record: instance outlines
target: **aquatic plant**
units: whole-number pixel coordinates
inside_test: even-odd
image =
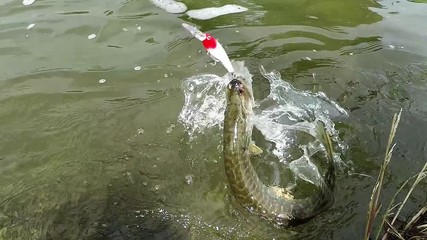
[[[394,195],[381,219],[375,238],[371,237],[374,222],[381,208],[380,198],[383,185],[385,172],[390,162],[395,144],[393,142],[400,119],[402,109],[399,113],[394,115],[392,123],[384,160],[377,178],[377,180],[372,192],[369,205],[364,237],[365,240],[372,239],[378,240],[383,233],[381,240],[392,239],[409,239],[413,240],[422,239],[427,239],[427,206],[422,206],[420,210],[416,212],[410,220],[405,223],[398,220],[401,211],[415,188],[427,175],[427,162],[423,167],[419,173],[406,180]],[[404,187],[414,178],[416,178],[402,202],[395,204],[395,199]],[[393,212],[398,207],[397,212]]]

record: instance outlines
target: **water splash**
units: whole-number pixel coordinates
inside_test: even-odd
[[[326,151],[319,139],[316,131],[321,121],[332,136],[332,140],[344,151],[344,145],[339,138],[332,119],[346,117],[348,116],[347,112],[336,103],[328,99],[323,92],[314,93],[297,89],[287,82],[283,80],[277,71],[268,72],[261,66],[260,72],[270,84],[270,94],[265,98],[255,102],[253,124],[262,134],[266,140],[274,144],[273,154],[278,158],[280,162],[286,164],[291,163],[287,166],[301,179],[314,184],[319,184],[322,179],[316,165],[310,162],[310,157],[319,151]],[[207,130],[215,127],[222,128],[225,106],[225,86],[231,80],[228,74],[222,77],[211,74],[193,76],[185,80],[182,85],[185,97],[185,102],[178,120],[184,125],[191,139],[193,139]],[[248,81],[249,89],[252,89],[252,76],[242,62],[233,62],[236,74],[241,76]],[[299,142],[297,137],[301,132],[312,136],[311,140],[306,142]],[[303,153],[298,156],[292,156],[288,151],[296,146]],[[336,153],[334,157],[336,163],[341,164],[340,154]]]
[[[295,131],[301,131],[309,134],[314,137],[317,137],[316,131],[319,121],[324,123],[326,128],[332,135],[335,142],[340,143],[338,137],[338,133],[335,129],[332,119],[342,117],[348,117],[347,112],[336,103],[328,99],[326,95],[322,92],[314,93],[307,91],[302,91],[295,88],[287,82],[282,79],[280,73],[276,71],[268,72],[262,66],[259,71],[270,83],[270,94],[258,103],[258,107],[254,109],[255,113],[254,124],[261,132],[267,140],[276,144],[276,149],[272,152],[282,161],[288,157],[287,150],[293,142]]]
[[[185,80],[182,84],[182,89],[184,90],[185,100],[184,105],[178,118],[180,122],[184,125],[191,139],[193,139],[208,129],[218,126],[220,129],[224,118],[225,102],[225,87],[231,79],[228,73],[222,77],[211,74],[205,74],[193,76]],[[236,75],[241,76],[248,81],[250,87],[252,82],[252,77],[247,68],[244,67],[244,62],[232,62],[236,72]]]

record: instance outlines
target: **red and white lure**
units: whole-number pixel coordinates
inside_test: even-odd
[[[234,74],[234,69],[228,56],[221,44],[212,36],[208,33],[204,33],[199,30],[195,27],[185,23],[182,23],[182,26],[187,30],[196,38],[201,41],[209,56],[216,62],[221,62],[224,67],[226,68],[229,73]]]

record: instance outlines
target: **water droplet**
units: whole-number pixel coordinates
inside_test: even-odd
[[[28,30],[34,27],[35,25],[33,22],[31,25],[30,23],[27,27]]]
[[[146,186],[149,184],[147,182],[143,182],[143,185]]]
[[[96,36],[96,34],[90,34],[87,38],[90,40],[95,38]]]
[[[106,79],[100,79],[99,82],[101,84],[105,83],[106,81]]]
[[[395,49],[395,46],[391,45],[389,45],[389,48],[394,49]]]
[[[22,1],[23,5],[30,5],[34,3],[36,1],[34,0],[24,0]]]
[[[353,56],[354,53],[350,52],[349,55],[352,56]]]
[[[141,66],[136,66],[135,65],[134,70],[139,71],[141,70]]]
[[[166,74],[165,72],[164,77],[167,78],[168,76],[167,72]]]
[[[306,60],[310,61],[313,60],[309,57],[305,57]]]
[[[241,31],[237,30],[234,32],[238,33]]]
[[[160,189],[160,185],[155,185],[154,188],[155,190],[159,190]]]
[[[176,125],[172,124],[166,129],[166,133],[169,134],[172,132],[173,128],[175,128],[175,126]]]
[[[139,26],[136,28],[140,31],[142,28],[143,27]]]
[[[146,131],[142,128],[139,128],[137,131],[138,134],[140,135],[144,133]]]
[[[186,184],[190,185],[191,184],[193,183],[193,175],[190,174],[185,176],[185,180]]]

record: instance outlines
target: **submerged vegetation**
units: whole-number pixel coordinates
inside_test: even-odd
[[[368,217],[365,230],[364,238],[365,240],[372,239],[380,239],[384,240],[389,239],[398,239],[402,240],[409,239],[414,240],[427,239],[427,204],[423,206],[417,211],[405,222],[398,219],[402,210],[414,189],[427,175],[427,164],[426,162],[420,172],[407,180],[406,180],[394,195],[387,207],[380,221],[376,235],[372,238],[373,232],[373,226],[376,219],[381,208],[380,198],[384,180],[385,172],[390,162],[395,144],[393,142],[400,119],[401,115],[401,110],[399,113],[394,115],[392,123],[384,160],[382,165],[375,185],[372,191],[368,212]],[[395,203],[396,198],[404,187],[407,185],[415,178],[403,201],[398,203]]]

